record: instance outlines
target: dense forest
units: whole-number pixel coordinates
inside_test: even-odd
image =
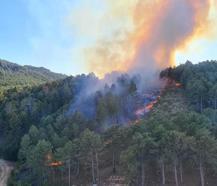
[[[217,104],[217,66],[216,61],[208,61],[193,65],[191,62],[187,61],[186,63],[175,68],[169,68],[161,72],[161,77],[168,77],[182,84],[185,91],[186,96],[190,99],[189,100],[194,106],[196,110],[197,111],[201,113],[204,112],[213,112],[216,110]],[[214,116],[212,119],[215,120]]]
[[[86,91],[87,87],[90,83],[96,84],[100,81],[92,74],[89,75],[82,75],[74,77],[69,77],[65,79],[45,84],[31,88],[32,87],[25,87],[20,93],[15,89],[10,90],[6,93],[4,98],[0,103],[0,129],[1,139],[0,152],[4,158],[17,159],[17,152],[20,144],[20,140],[23,135],[26,134],[31,126],[42,127],[40,133],[46,135],[51,131],[50,136],[53,138],[55,136],[63,140],[68,138],[71,139],[86,128],[95,129],[101,131],[115,123],[120,124],[133,117],[131,111],[133,106],[132,99],[133,95],[136,90],[136,86],[133,80],[131,80],[126,74],[117,79],[118,89],[114,83],[110,87],[107,85],[100,91],[93,92],[89,95],[84,95]],[[57,135],[53,133],[55,128]],[[79,99],[81,95],[83,99]]]
[[[14,63],[9,62],[5,60],[0,60],[0,97],[2,93],[2,92],[9,89],[15,88],[19,89],[26,86],[33,86],[44,83],[49,81],[53,81],[67,77],[65,75],[54,73],[42,67],[38,68],[39,67],[27,66],[21,66]]]
[[[114,182],[136,186],[177,185],[187,185],[215,186],[217,175],[217,132],[216,99],[217,62],[211,61],[194,65],[189,62],[174,68],[168,68],[161,72],[160,78],[167,82],[166,86],[161,93],[150,112],[141,119],[135,117],[134,112],[137,107],[137,102],[140,92],[139,87],[140,77],[131,77],[127,74],[121,75],[111,84],[105,84],[98,89],[94,86],[99,84],[100,80],[92,74],[66,78],[32,87],[26,87],[19,91],[12,89],[6,92],[0,103],[0,154],[3,158],[17,161],[15,169],[8,185],[24,186],[33,185],[33,186],[86,185],[93,183],[106,186]]]

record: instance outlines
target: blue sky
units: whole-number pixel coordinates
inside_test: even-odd
[[[23,65],[43,66],[53,71],[74,75],[80,73],[87,73],[88,71],[85,59],[82,58],[81,49],[92,45],[97,37],[96,34],[100,35],[101,33],[97,28],[97,22],[99,17],[103,15],[104,7],[101,0],[0,0],[0,58],[4,59]],[[207,40],[196,41],[196,44],[189,47],[187,51],[178,51],[176,55],[176,60],[181,63],[186,61],[188,59],[194,62],[210,59],[217,59],[217,39],[213,39]],[[103,31],[107,30],[106,26]],[[198,50],[198,45],[200,46]]]
[[[0,3],[1,8],[0,13],[0,58],[15,62],[22,65],[29,64],[35,66],[43,66],[57,72],[68,74],[75,74],[87,71],[86,70],[84,64],[78,64],[82,61],[79,57],[79,47],[85,45],[85,40],[79,38],[67,22],[67,18],[75,8],[76,9],[80,4],[76,3],[80,1],[58,0],[1,0]]]

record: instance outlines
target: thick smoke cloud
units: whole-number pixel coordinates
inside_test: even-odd
[[[107,32],[111,32],[109,36],[98,38],[97,42],[93,46],[86,48],[84,54],[89,64],[89,70],[92,71],[101,77],[112,71],[120,71],[134,73],[140,72],[143,75],[149,76],[156,73],[157,70],[174,64],[174,54],[175,50],[184,47],[192,38],[200,35],[210,26],[208,18],[210,7],[210,0],[155,0],[151,1],[147,0],[139,0],[135,1],[129,0],[124,1],[108,0],[107,3],[108,9],[100,23],[108,29]]]
[[[186,40],[193,35],[200,24],[205,22],[205,20],[201,20],[207,17],[208,13],[208,8],[209,6],[208,1],[203,0],[197,1],[181,0],[171,0],[162,2],[162,5],[151,22],[148,22],[150,27],[148,33],[147,31],[141,39],[140,43],[138,46],[134,61],[133,62],[131,68],[132,69],[137,72],[142,70],[143,71],[147,71],[146,69],[153,71],[154,70],[170,65],[174,63],[173,58],[173,54],[174,50],[184,44],[185,44]],[[148,24],[144,18],[141,29],[143,28],[143,25]],[[144,5],[139,7],[145,9]],[[139,15],[140,18],[145,15]],[[205,16],[202,18],[201,16]]]
[[[76,96],[71,105],[69,111],[69,115],[78,111],[84,114],[87,118],[91,119],[96,116],[97,94],[98,89],[103,96],[110,90],[112,94],[117,95],[123,98],[124,89],[119,82],[129,82],[133,81],[136,86],[136,93],[128,96],[123,102],[123,104],[119,103],[122,110],[127,110],[127,112],[123,111],[119,114],[118,119],[120,123],[127,123],[123,118],[132,119],[128,113],[133,114],[137,107],[136,102],[139,100],[143,104],[138,104],[143,106],[156,99],[165,83],[159,80],[159,71],[166,67],[174,64],[174,54],[177,49],[185,47],[192,38],[202,35],[210,26],[209,20],[210,4],[209,0],[118,0],[105,0],[107,9],[104,14],[97,17],[97,21],[92,23],[93,28],[86,28],[87,25],[81,21],[81,33],[85,35],[85,33],[92,35],[95,41],[88,47],[84,48],[84,55],[89,65],[89,71],[94,73],[100,77],[105,77],[102,81],[93,75],[77,77],[76,81],[80,81],[79,86],[76,90]],[[128,75],[121,75],[122,72],[127,72]],[[99,22],[103,28],[96,23]],[[87,11],[89,16],[91,13]]]

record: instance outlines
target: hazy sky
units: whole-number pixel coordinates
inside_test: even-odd
[[[87,71],[86,62],[81,53],[83,48],[87,48],[93,44],[98,36],[102,34],[102,29],[98,29],[98,22],[100,17],[104,16],[105,4],[102,3],[103,0],[0,0],[0,58],[4,59],[23,65],[43,66],[53,71],[68,74],[86,73]],[[179,62],[184,62],[188,59],[194,62],[210,59],[217,59],[217,41],[216,37],[212,37],[211,39],[201,38],[193,42],[183,51],[178,51],[176,54],[176,60]],[[104,34],[107,34],[107,27],[113,27],[112,22],[103,29]],[[216,14],[211,15],[216,17]]]
[[[76,10],[78,6],[83,6],[82,1],[66,0],[0,0],[0,58],[15,62],[22,65],[27,64],[37,66],[43,66],[57,72],[69,74],[75,74],[85,72],[86,70],[79,56],[80,48],[88,44],[88,40],[78,37],[77,33],[73,29],[73,25],[68,24],[72,11]],[[80,19],[79,17],[75,19]]]

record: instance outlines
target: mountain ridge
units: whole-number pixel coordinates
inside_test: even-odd
[[[63,74],[53,72],[43,67],[36,67],[28,65],[24,65],[24,66],[16,64],[17,63],[10,62],[6,60],[0,59],[0,92],[1,92],[8,89],[15,88],[21,88],[25,86],[33,86],[45,83],[50,81],[54,81],[60,79],[66,78],[67,76]]]

